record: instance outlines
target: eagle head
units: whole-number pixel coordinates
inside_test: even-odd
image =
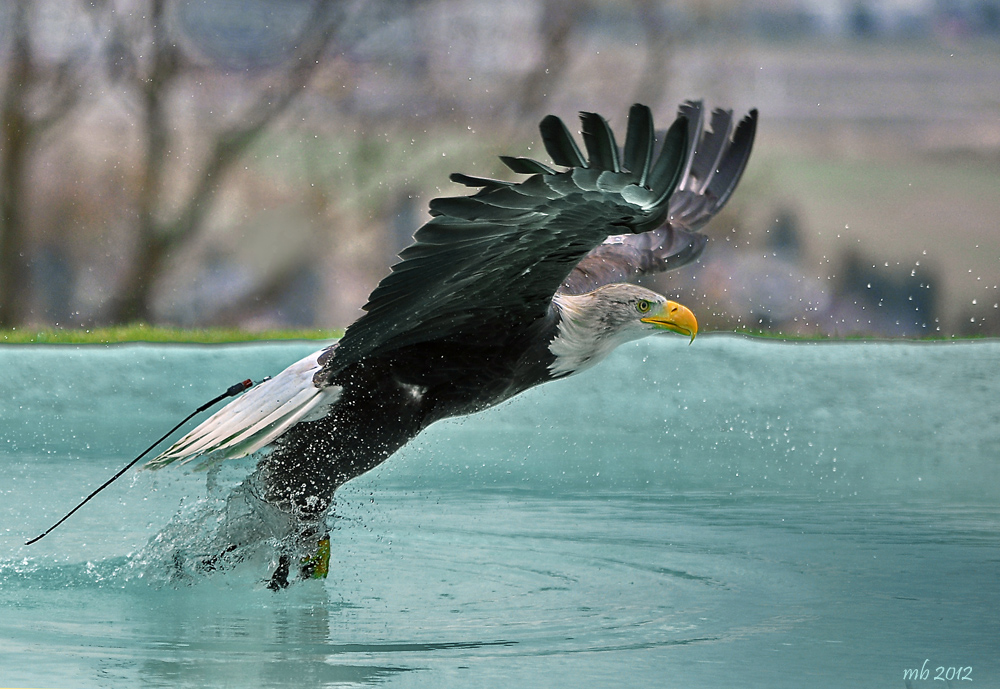
[[[568,375],[592,366],[604,358],[618,345],[659,332],[670,331],[685,335],[693,340],[697,332],[697,322],[693,313],[687,308],[649,289],[628,283],[615,283],[602,286],[591,292],[577,295],[558,294],[552,299],[557,321],[556,334],[548,346],[555,359],[549,368],[553,376]]]

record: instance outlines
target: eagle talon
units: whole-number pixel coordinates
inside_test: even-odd
[[[289,560],[287,555],[280,555],[278,565],[267,584],[267,588],[273,591],[281,590],[288,587]]]

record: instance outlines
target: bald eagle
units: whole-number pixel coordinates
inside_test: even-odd
[[[379,465],[433,422],[489,408],[541,383],[575,374],[599,362],[620,344],[655,333],[674,332],[694,339],[698,323],[690,310],[628,280],[688,264],[701,254],[707,238],[697,232],[727,202],[748,161],[756,129],[757,112],[753,109],[736,125],[731,111],[714,110],[707,116],[700,102],[687,102],[658,142],[649,108],[638,103],[630,109],[624,148],[620,149],[606,120],[595,113],[580,113],[585,156],[561,119],[548,115],[540,124],[542,142],[558,170],[533,159],[500,156],[505,166],[528,179],[512,182],[453,174],[451,180],[478,190],[470,195],[431,200],[431,217],[370,296],[364,311],[337,343],[308,356],[227,405],[146,465],[155,469],[176,462],[215,461],[263,451],[256,469],[231,499],[241,501],[240,519],[220,530],[218,548],[231,553],[267,524],[282,523],[285,550],[271,583],[285,586],[289,563],[303,562],[303,575],[325,575],[324,533],[326,515],[337,487]],[[254,523],[246,516],[267,507],[272,516]]]

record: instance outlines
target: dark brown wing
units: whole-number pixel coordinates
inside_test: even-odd
[[[680,109],[680,116],[687,119],[689,140],[698,143],[691,148],[682,168],[682,178],[668,203],[668,220],[665,226],[645,233],[610,237],[587,254],[570,273],[560,287],[560,292],[572,294],[586,293],[606,284],[629,281],[641,275],[675,269],[696,259],[705,247],[708,238],[698,232],[726,203],[736,186],[747,164],[755,135],[758,111],[752,110],[739,124],[733,134],[733,112],[716,109],[711,113],[710,128],[704,129],[704,113],[701,103],[687,102]]]
[[[436,199],[431,202],[432,219],[415,233],[415,242],[400,253],[401,260],[373,291],[365,308],[366,313],[348,328],[333,356],[328,357],[315,379],[318,385],[365,357],[379,356],[410,345],[439,341],[461,342],[464,338],[482,338],[485,331],[497,337],[506,330],[545,316],[554,293],[580,259],[611,234],[643,233],[665,222],[673,192],[690,157],[687,120],[680,116],[666,133],[659,155],[653,155],[655,138],[650,109],[638,104],[630,110],[623,162],[607,121],[594,113],[581,113],[586,160],[561,120],[549,115],[539,125],[543,142],[555,164],[570,168],[560,173],[536,161],[520,158],[503,158],[512,170],[533,175],[519,184],[457,175],[454,180],[480,189],[472,196]]]

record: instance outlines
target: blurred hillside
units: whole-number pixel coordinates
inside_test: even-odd
[[[544,157],[535,125],[548,112],[572,122],[578,110],[597,110],[622,132],[629,104],[644,101],[666,127],[682,99],[704,98],[709,105],[761,111],[761,129],[747,174],[726,210],[707,229],[712,240],[699,264],[656,280],[656,287],[688,304],[708,329],[748,328],[801,334],[909,336],[1000,333],[1000,0],[756,0],[476,0],[403,0],[328,2],[309,0],[100,0],[96,2],[10,0],[0,10],[0,325],[97,325],[135,320],[193,326],[220,324],[252,328],[346,326],[425,216],[431,197],[465,192],[446,180],[451,171],[503,177],[497,153]]]

